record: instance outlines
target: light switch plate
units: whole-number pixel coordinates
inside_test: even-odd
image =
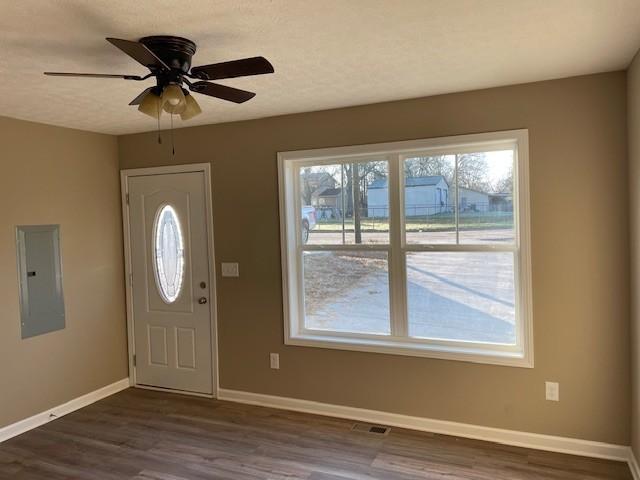
[[[236,263],[227,263],[223,262],[222,264],[221,262],[221,272],[223,277],[239,277],[239,265],[236,261]]]
[[[559,383],[555,382],[547,382],[549,381],[545,382],[546,400],[555,401],[559,401]]]
[[[279,369],[279,354],[277,353],[270,353],[270,368],[273,369]]]

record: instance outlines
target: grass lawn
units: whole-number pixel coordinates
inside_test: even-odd
[[[462,213],[459,217],[459,224],[461,228],[466,230],[481,229],[513,229],[513,217],[511,213],[496,212],[489,214],[476,214]],[[453,215],[438,215],[415,217],[406,217],[406,224],[405,228],[407,232],[434,231],[446,231],[455,229],[455,219]],[[366,232],[389,231],[389,223],[387,218],[361,218],[362,231]],[[342,220],[320,220],[313,230],[320,232],[342,232]],[[353,219],[345,219],[344,225],[346,230],[354,230],[354,225]]]

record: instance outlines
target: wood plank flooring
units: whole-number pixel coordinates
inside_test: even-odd
[[[544,452],[446,436],[393,428],[386,436],[351,431],[352,421],[137,389],[129,389],[0,444],[0,479],[25,480],[95,479],[176,480],[223,479],[271,480],[294,479],[317,480],[406,480],[421,479],[437,480],[585,479],[632,479],[627,464]]]

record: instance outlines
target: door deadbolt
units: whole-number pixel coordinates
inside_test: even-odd
[[[201,283],[200,281],[200,288],[205,289],[206,287],[206,282],[202,281]]]

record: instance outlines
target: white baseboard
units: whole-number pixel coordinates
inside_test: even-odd
[[[0,428],[0,442],[4,441],[47,423],[95,402],[130,387],[129,377],[116,382],[89,393],[43,412],[4,427]]]
[[[640,480],[640,466],[636,457],[631,447],[629,447],[628,455],[629,455],[628,459],[628,463],[632,474],[634,479],[635,480]]]
[[[361,421],[441,434],[481,440],[514,446],[598,458],[629,462],[629,447],[625,446],[585,440],[502,429],[462,423],[404,415],[298,399],[224,389],[219,389],[218,399],[248,404]]]

